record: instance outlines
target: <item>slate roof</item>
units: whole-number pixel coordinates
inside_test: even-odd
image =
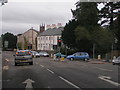
[[[62,33],[63,27],[59,27],[59,28],[48,29],[45,31],[41,33],[40,32],[40,36],[46,36],[57,35],[61,35]]]

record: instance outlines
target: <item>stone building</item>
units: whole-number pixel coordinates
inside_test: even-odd
[[[32,28],[28,30],[22,34],[18,34],[17,37],[17,47],[20,49],[29,49],[36,50],[37,48],[37,41],[38,31],[36,31],[36,30]]]

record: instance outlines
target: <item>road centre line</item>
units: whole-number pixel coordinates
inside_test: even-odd
[[[112,71],[112,70],[101,68],[97,67],[93,67],[95,68],[106,71]]]
[[[81,89],[79,87],[67,80],[60,76],[58,77],[72,86],[76,88],[77,88]]]
[[[47,69],[50,73],[54,74],[54,72],[52,70],[48,69]]]

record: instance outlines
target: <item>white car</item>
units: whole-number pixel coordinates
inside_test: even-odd
[[[47,52],[43,51],[39,52],[40,56],[47,57],[49,57],[49,54]]]
[[[112,60],[112,64],[115,65],[116,64],[120,64],[120,56],[118,57],[117,58]]]
[[[32,52],[32,56],[35,57],[40,57],[40,54],[39,53],[35,51],[30,51]]]

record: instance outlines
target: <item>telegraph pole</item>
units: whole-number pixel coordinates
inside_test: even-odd
[[[93,45],[93,59],[95,59],[95,42]]]

